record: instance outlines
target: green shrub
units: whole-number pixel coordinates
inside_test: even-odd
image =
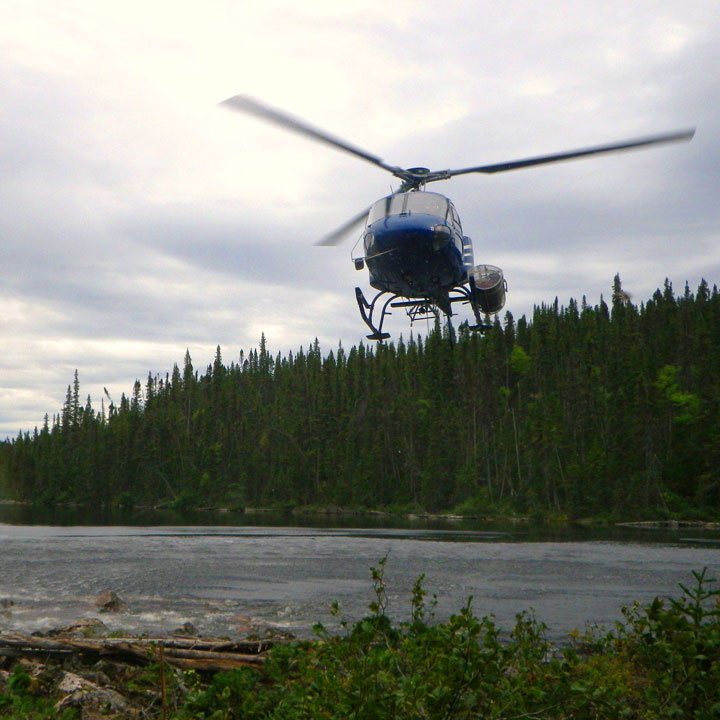
[[[61,712],[55,709],[53,700],[41,697],[37,697],[31,692],[32,682],[31,677],[23,665],[18,664],[15,668],[7,683],[6,692],[0,692],[0,717],[10,720],[75,720],[79,718],[78,711],[73,708],[67,708]]]
[[[388,617],[384,558],[372,572],[374,594],[367,617],[352,625],[341,621],[342,633],[333,635],[321,625],[315,626],[316,641],[275,647],[261,672],[250,669],[218,674],[206,688],[195,695],[178,718],[210,718],[224,720],[326,718],[362,720],[407,719],[449,720],[477,718],[720,718],[720,625],[716,591],[705,571],[693,573],[697,584],[691,589],[681,585],[683,595],[677,600],[656,600],[645,608],[637,605],[625,610],[625,620],[609,633],[596,628],[572,635],[572,645],[561,650],[545,640],[545,626],[529,614],[518,614],[514,628],[506,633],[498,628],[492,617],[475,617],[471,600],[446,622],[426,622],[426,594],[420,577],[413,588],[410,619],[394,626]],[[339,617],[339,606],[333,604],[333,614]]]

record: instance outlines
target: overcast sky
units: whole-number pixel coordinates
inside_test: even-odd
[[[504,161],[696,126],[693,142],[495,175],[466,175],[431,187],[452,197],[475,248],[475,261],[501,265],[509,283],[507,307],[516,318],[531,313],[534,304],[607,297],[616,271],[637,303],[646,299],[669,277],[677,292],[702,280],[720,284],[720,16],[716,0],[593,0],[533,2],[526,0],[395,0],[389,3],[354,0],[158,2],[78,0],[0,0],[0,438],[41,425],[44,413],[58,413],[77,367],[83,399],[89,394],[98,410],[104,385],[116,399],[149,373],[165,375],[189,348],[195,367],[203,371],[220,344],[226,364],[257,345],[263,331],[272,353],[294,351],[318,338],[324,351],[358,344],[368,331],[358,316],[353,287],[368,289],[366,272],[356,272],[349,258],[355,238],[336,248],[314,247],[313,242],[394,188],[394,178],[371,164],[217,105],[236,93],[249,94],[341,137],[394,165],[440,169]],[[395,339],[410,332],[409,320],[396,312],[385,325]]]

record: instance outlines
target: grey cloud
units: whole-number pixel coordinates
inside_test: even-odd
[[[366,274],[354,272],[349,257],[352,242],[337,248],[315,248],[311,243],[390,189],[394,179],[366,163],[292,136],[279,142],[275,153],[274,132],[255,133],[247,123],[226,121],[188,76],[164,75],[161,62],[191,48],[205,83],[226,70],[203,61],[204,56],[234,63],[233,46],[205,54],[198,40],[175,30],[178,54],[156,59],[149,51],[143,75],[136,69],[110,79],[135,58],[122,55],[118,44],[106,68],[54,67],[2,55],[0,86],[0,307],[9,309],[0,328],[2,345],[15,347],[5,378],[0,432],[11,432],[58,409],[73,371],[78,366],[83,386],[98,402],[103,385],[128,392],[137,376],[142,382],[148,371],[163,373],[181,360],[186,346],[197,352],[196,367],[211,361],[215,345],[221,343],[227,360],[255,345],[264,329],[272,349],[285,352],[318,337],[327,351],[341,340],[350,347],[366,335],[352,295],[355,284],[367,288]],[[238,87],[227,87],[228,96],[267,71],[269,100],[298,93],[313,101],[310,120],[388,161],[406,166],[425,165],[439,170],[579,147],[696,124],[699,132],[690,144],[491,177],[469,176],[432,187],[455,200],[466,231],[474,239],[476,259],[504,266],[510,287],[507,307],[517,317],[531,313],[533,304],[584,295],[594,304],[603,292],[607,297],[614,273],[619,271],[635,299],[640,301],[669,276],[678,291],[687,278],[693,288],[703,275],[711,285],[719,280],[720,94],[712,70],[720,65],[719,20],[714,7],[656,2],[652,14],[643,6],[620,1],[533,5],[451,2],[401,4],[355,18],[352,24],[297,7],[294,18],[273,27],[278,32],[291,29],[293,56],[283,55],[283,38],[273,37],[272,55],[262,43],[255,48],[258,65],[237,68]],[[157,39],[165,50],[163,27],[143,27],[143,42],[128,37],[133,52]],[[396,337],[411,330],[403,315],[392,316],[389,329]],[[228,19],[219,8],[208,7],[208,28]],[[89,42],[99,43],[88,57],[103,57],[103,31]],[[350,47],[362,49],[354,63],[345,63]],[[275,69],[288,68],[284,88]],[[208,103],[207,116],[189,103]],[[262,148],[246,145],[262,137]]]

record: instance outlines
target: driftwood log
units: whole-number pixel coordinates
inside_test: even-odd
[[[28,636],[16,633],[0,633],[0,656],[19,657],[28,656],[53,657],[60,658],[73,655],[120,660],[137,664],[157,662],[161,654],[165,662],[178,668],[212,672],[236,669],[243,666],[250,666],[260,669],[264,662],[265,654],[274,644],[270,641],[251,641],[233,642],[225,640],[205,640],[193,638],[84,638]]]

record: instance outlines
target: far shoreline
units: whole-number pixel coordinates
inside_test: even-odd
[[[561,527],[612,527],[635,528],[643,530],[670,530],[683,529],[720,530],[720,521],[710,520],[663,518],[636,520],[619,520],[603,517],[570,518],[566,515],[553,513],[533,515],[508,515],[460,514],[456,512],[430,512],[401,510],[346,507],[337,505],[280,507],[258,506],[235,507],[223,506],[177,507],[171,500],[153,505],[109,506],[107,512],[163,512],[229,515],[259,516],[268,515],[304,518],[319,516],[341,518],[371,518],[376,520],[384,518],[396,520],[446,522],[453,524],[468,521],[517,525],[539,525]],[[61,502],[47,505],[9,498],[0,498],[0,507],[43,507],[49,510],[58,509],[82,509],[86,505],[78,502]]]

